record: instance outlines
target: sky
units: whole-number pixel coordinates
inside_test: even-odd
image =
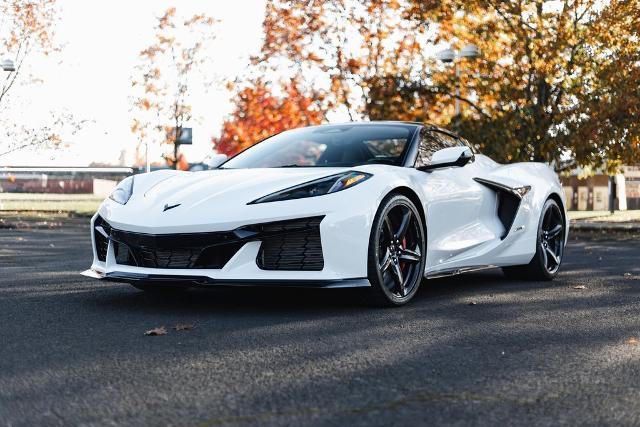
[[[29,83],[17,88],[10,111],[17,121],[27,119],[35,126],[48,120],[51,111],[71,111],[79,120],[88,120],[79,134],[64,137],[69,148],[54,150],[24,151],[5,156],[0,161],[4,165],[39,165],[84,166],[93,161],[117,164],[123,150],[127,150],[126,163],[132,162],[137,140],[130,130],[133,114],[131,110],[131,82],[139,52],[153,41],[155,18],[171,6],[176,6],[178,14],[189,16],[195,13],[204,13],[219,20],[216,26],[216,38],[209,47],[214,59],[213,71],[220,81],[207,93],[199,92],[192,94],[194,116],[202,118],[201,123],[194,123],[194,146],[182,148],[189,161],[201,160],[212,152],[211,137],[218,134],[223,119],[233,108],[225,84],[243,73],[251,55],[259,52],[262,36],[262,22],[264,15],[264,0],[219,1],[189,0],[172,1],[160,0],[114,0],[106,1],[60,0],[60,19],[57,29],[57,40],[63,47],[61,52],[46,58],[32,58],[30,65],[33,75],[42,77],[42,83]],[[159,160],[160,152],[151,150],[152,160]]]

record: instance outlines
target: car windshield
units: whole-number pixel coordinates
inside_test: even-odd
[[[349,124],[345,125],[328,125],[304,128],[286,131],[271,137],[245,150],[222,165],[221,169],[252,168],[303,167],[349,167],[366,164],[386,164],[400,166],[417,126],[406,124]]]

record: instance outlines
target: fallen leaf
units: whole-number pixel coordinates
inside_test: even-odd
[[[179,323],[172,329],[175,329],[177,331],[182,331],[191,330],[195,327],[191,324],[185,324]]]
[[[632,338],[627,339],[625,343],[629,345],[636,345],[640,344],[640,340],[639,339],[635,337],[630,337]]]
[[[478,304],[474,301],[471,301],[467,304],[471,306],[473,305],[475,305]]]
[[[586,286],[582,285],[577,285],[572,287],[574,289],[586,289]]]
[[[143,334],[146,336],[158,336],[165,335],[167,334],[167,330],[164,326],[160,326],[147,331]]]

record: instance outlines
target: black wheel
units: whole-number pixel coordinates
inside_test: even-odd
[[[503,267],[504,274],[510,277],[532,280],[552,280],[557,274],[562,262],[564,252],[565,238],[565,224],[561,209],[555,200],[549,199],[544,205],[538,227],[536,252],[531,262],[527,265],[507,267]]]
[[[410,301],[417,291],[423,276],[426,254],[425,233],[420,215],[413,203],[403,195],[392,194],[384,199],[374,219],[369,245],[368,264],[368,276],[372,287],[369,291],[371,299],[376,305],[391,306],[400,306]]]
[[[147,282],[139,282],[137,283],[131,283],[132,286],[140,290],[151,293],[161,295],[168,295],[181,293],[190,288],[186,285],[172,284],[163,283]]]

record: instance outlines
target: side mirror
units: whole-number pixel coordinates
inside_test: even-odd
[[[228,158],[228,156],[224,154],[214,154],[208,163],[209,170],[210,169],[216,169],[225,162]]]
[[[439,150],[434,153],[429,164],[419,167],[418,170],[425,171],[429,171],[440,168],[451,167],[461,167],[472,161],[475,157],[470,148],[461,146],[454,147],[450,147]]]

